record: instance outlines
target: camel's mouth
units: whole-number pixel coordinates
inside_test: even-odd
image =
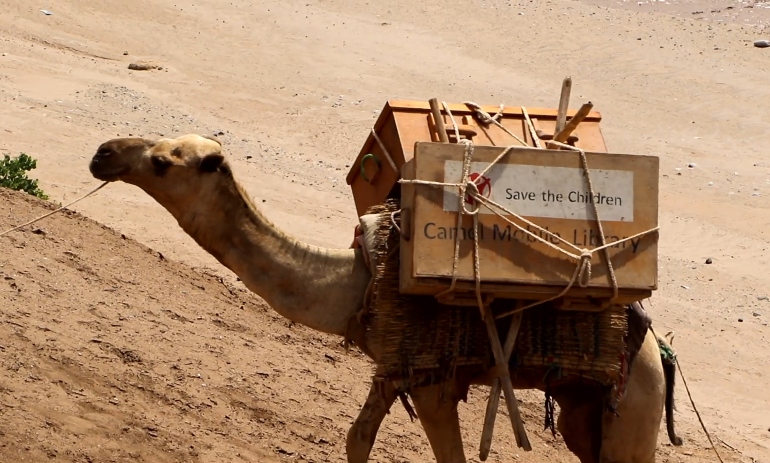
[[[115,181],[119,180],[121,176],[126,174],[131,169],[127,166],[115,166],[105,165],[106,163],[102,162],[103,160],[95,156],[92,160],[89,166],[89,169],[92,175],[97,179],[103,181]]]

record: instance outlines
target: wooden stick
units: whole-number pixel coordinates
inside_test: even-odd
[[[594,105],[589,101],[588,103],[582,105],[580,109],[577,112],[569,121],[561,131],[559,131],[554,135],[553,140],[559,142],[564,143],[581,122],[587,117]]]
[[[503,349],[500,343],[494,317],[489,308],[484,317],[489,339],[495,359],[496,367],[502,387],[506,404],[512,424],[515,438],[518,446],[526,451],[531,451],[532,448],[527,436],[519,410],[517,401],[513,389],[507,362],[505,361]]]
[[[445,143],[449,143],[448,137],[445,126],[443,117],[440,110],[439,103],[437,98],[433,98],[429,100],[429,101],[434,121],[435,127],[437,131],[440,142]]]
[[[499,400],[501,389],[500,379],[496,377],[493,381],[488,400],[480,446],[480,461],[486,461],[490,452],[496,416],[499,404]],[[517,312],[512,317],[508,333],[505,341],[504,352],[507,364],[509,362],[521,324],[523,312]]]
[[[521,108],[525,121],[525,123],[532,139],[533,139],[533,146],[538,148],[542,148],[539,140],[539,136],[536,129],[534,125],[534,120],[529,115],[525,107],[523,105]]]
[[[563,82],[557,116],[556,126],[554,132],[555,134],[560,132],[564,127],[566,120],[572,84],[571,77],[566,77]]]

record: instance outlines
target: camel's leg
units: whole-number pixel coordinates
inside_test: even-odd
[[[601,452],[601,463],[654,463],[660,425],[663,414],[666,395],[664,373],[658,345],[653,333],[648,331],[641,348],[632,365],[626,391],[617,408],[618,417],[608,412],[603,416],[603,442]]]
[[[348,463],[366,463],[376,438],[380,426],[397,396],[396,389],[392,382],[388,381],[381,382],[373,381],[367,399],[358,416],[351,427],[347,435],[346,446],[347,459]]]
[[[560,409],[557,421],[557,427],[563,438],[568,449],[576,455],[581,463],[599,463],[602,444],[602,416],[603,404],[601,398],[601,393],[597,388],[586,386],[567,386],[561,391],[552,394]]]
[[[436,463],[466,463],[464,452],[457,407],[459,400],[453,383],[413,388],[410,394],[413,400],[416,411],[436,458]],[[445,396],[442,397],[442,387],[447,387],[444,391]]]

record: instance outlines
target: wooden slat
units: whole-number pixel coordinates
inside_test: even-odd
[[[410,110],[415,110],[430,111],[430,106],[428,102],[416,100],[388,100],[388,105],[391,111]],[[556,119],[558,113],[558,109],[553,108],[531,107],[527,107],[527,111],[531,117],[544,117]],[[472,114],[474,111],[464,104],[460,103],[446,103],[454,116]],[[505,106],[503,112],[503,117],[508,116],[523,116],[521,109],[521,104],[518,102],[516,106]],[[499,106],[489,105],[479,105],[482,110],[492,115],[499,111]],[[586,120],[600,121],[602,117],[601,112],[597,111],[591,111]],[[572,117],[578,110],[567,110],[567,116]]]

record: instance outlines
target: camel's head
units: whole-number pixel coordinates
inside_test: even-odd
[[[170,199],[188,198],[209,189],[205,187],[216,182],[219,174],[231,175],[222,153],[220,143],[214,139],[193,134],[189,134],[172,139],[162,139],[153,141],[142,138],[116,138],[101,144],[92,159],[89,168],[94,177],[103,181],[122,181],[138,186],[154,196],[164,196]]]

